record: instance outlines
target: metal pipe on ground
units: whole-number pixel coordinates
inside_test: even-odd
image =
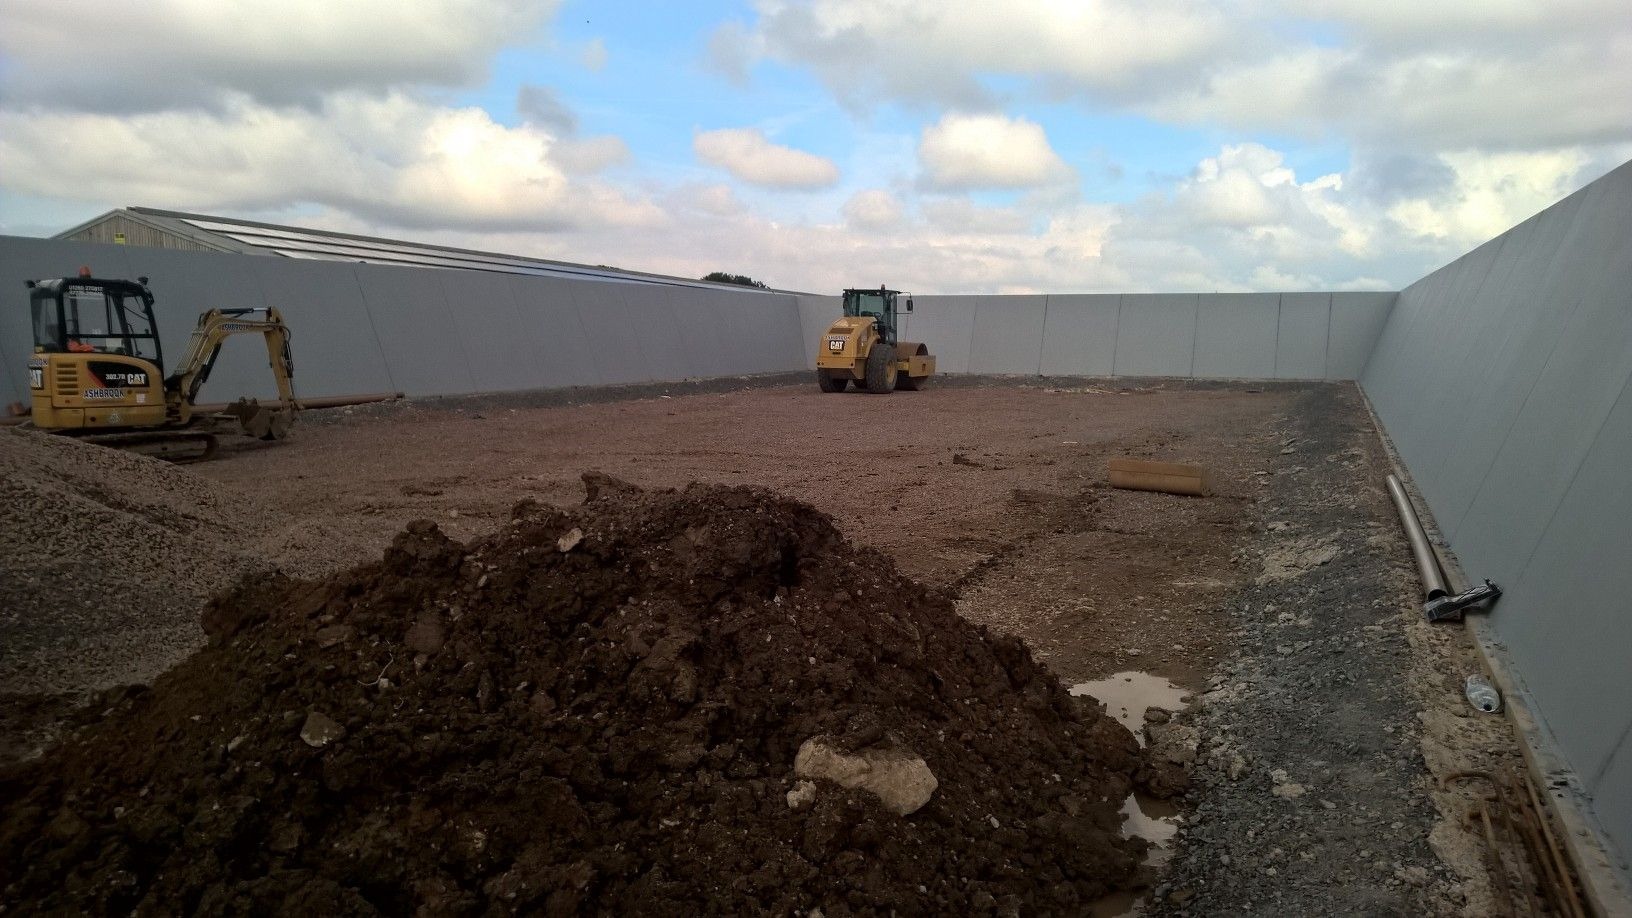
[[[401,392],[391,392],[309,398],[296,398],[302,409],[309,410],[344,407],[402,399],[406,396]],[[212,412],[224,410],[229,406],[221,403],[220,405],[201,405],[196,407],[199,412]]]
[[[303,409],[309,410],[346,407],[401,399],[406,396],[401,392],[387,392],[299,399],[297,400]],[[230,403],[195,405],[195,411],[201,414],[212,414],[224,411],[228,408]],[[0,426],[12,426],[21,424],[29,420],[29,415],[23,414],[0,417]]]
[[[1426,602],[1450,595],[1434,553],[1420,521],[1398,477],[1390,473],[1386,480],[1392,498],[1401,519],[1424,586]]]

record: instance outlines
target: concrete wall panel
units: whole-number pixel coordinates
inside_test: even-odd
[[[1358,379],[1370,354],[1374,348],[1398,295],[1392,292],[1339,292],[1332,295],[1330,326],[1325,379]]]
[[[1035,374],[1039,371],[1047,300],[1045,296],[982,296],[977,299],[970,346],[969,373],[1008,373]]]
[[[1632,532],[1632,343],[1632,168],[1630,162],[1498,238],[1402,291],[1361,377],[1363,386],[1469,576],[1490,577],[1507,591],[1490,618],[1530,696],[1531,705],[1596,800],[1596,813],[1614,845],[1632,852],[1632,803],[1625,745],[1632,714],[1632,674],[1625,648],[1632,647],[1632,570],[1624,558]]]
[[[410,395],[439,395],[469,393],[479,389],[470,370],[470,360],[453,320],[439,269],[409,268],[358,263],[334,267],[352,270],[396,388]],[[266,271],[305,278],[314,266],[281,259],[263,259],[271,265]],[[321,297],[342,297],[339,283],[334,283],[317,295]]]
[[[1195,335],[1200,296],[1193,294],[1131,294],[1122,296],[1113,371],[1116,376],[1191,376],[1195,351]]]
[[[589,282],[558,278],[536,278],[511,275],[506,278],[518,308],[518,324],[535,348],[541,386],[554,388],[581,385],[601,385],[610,381],[601,368],[601,361],[581,318],[574,291],[580,286]]]
[[[353,265],[327,262],[307,262],[247,255],[243,256],[199,256],[212,260],[226,258],[252,273],[268,305],[278,307],[291,330],[297,394],[309,397],[399,391],[403,388],[394,380],[364,300]],[[244,339],[232,343],[248,347]],[[463,372],[463,362],[456,365]]]
[[[736,368],[729,372],[742,373],[784,372],[814,365],[815,337],[806,340],[803,312],[798,298],[790,296],[731,292],[715,298],[716,309],[725,317],[724,340],[730,358],[725,366]],[[840,314],[836,298],[832,298],[832,317]]]
[[[569,289],[588,339],[589,351],[597,363],[599,376],[604,383],[618,384],[653,380],[645,353],[637,336],[630,333],[627,303],[617,285],[574,280]]]
[[[1277,329],[1280,296],[1274,293],[1259,294],[1218,294],[1201,296],[1198,308],[1193,375],[1199,378],[1231,378],[1268,379],[1275,375]]]
[[[651,380],[681,380],[691,374],[691,361],[680,333],[679,322],[676,316],[675,290],[653,285],[619,284],[613,287],[621,296],[626,307],[622,315],[626,335],[632,332],[638,341],[644,364],[639,378]],[[696,316],[697,321],[708,322],[708,316]]]
[[[729,310],[718,302],[723,297],[711,291],[692,288],[678,288],[672,291],[673,312],[687,377],[740,373],[744,362],[725,338]]]
[[[1326,379],[1326,357],[1329,334],[1332,295],[1327,293],[1286,293],[1280,295],[1280,311],[1276,342],[1274,377],[1284,379]]]
[[[507,275],[485,272],[460,272],[438,271],[449,310],[449,315],[469,364],[468,368],[477,392],[495,392],[539,388],[545,385],[538,343],[533,336],[534,328],[522,322],[520,309]]]
[[[958,373],[969,372],[971,350],[975,321],[976,306],[981,297],[961,295],[916,296],[914,313],[906,317],[901,333],[906,339],[925,343],[930,353],[937,358],[937,372]]]
[[[1516,579],[1501,581],[1507,591],[1498,610],[1533,609],[1528,615],[1502,616],[1507,625],[1502,629],[1531,689],[1556,709],[1548,722],[1563,745],[1573,751],[1572,761],[1587,779],[1602,772],[1632,717],[1632,664],[1632,624],[1627,621],[1632,605],[1632,564],[1614,562],[1603,553],[1611,546],[1625,546],[1632,516],[1632,479],[1626,462],[1632,455],[1632,383],[1627,383],[1578,469],[1571,468],[1573,479],[1542,528]],[[1529,539],[1518,538],[1519,550],[1528,548]],[[1620,633],[1625,640],[1603,639]]]
[[[1039,372],[1046,375],[1075,375],[1110,376],[1113,370],[1121,294],[1102,295],[1048,295]]]
[[[816,350],[819,337],[842,312],[842,297],[832,296],[798,295],[796,300],[801,329],[801,339],[804,347],[803,352],[807,369],[815,369]],[[903,329],[910,325],[910,317],[903,325]]]
[[[1592,789],[1596,814],[1603,825],[1616,826],[1632,825],[1632,734],[1623,728],[1621,744],[1602,775],[1593,782]],[[1627,849],[1624,839],[1621,843],[1622,853]]]

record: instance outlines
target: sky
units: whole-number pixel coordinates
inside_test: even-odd
[[[705,0],[688,3],[554,0],[0,0],[0,234],[50,236],[114,207],[136,205],[287,223],[692,277],[716,270],[748,275],[777,288],[821,292],[881,283],[918,293],[982,293],[1399,289],[1632,158],[1632,11],[1623,0],[969,0]]]

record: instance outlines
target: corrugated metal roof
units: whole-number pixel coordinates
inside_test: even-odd
[[[769,292],[761,289],[598,266],[594,266],[308,228],[141,207],[128,207],[110,212],[57,235],[64,239],[117,214],[222,251],[327,261],[347,261],[472,270],[532,276],[548,276],[618,282]]]

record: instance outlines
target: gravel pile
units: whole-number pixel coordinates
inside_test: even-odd
[[[358,547],[297,526],[246,497],[164,461],[38,432],[0,429],[0,533],[0,696],[70,693],[148,680],[204,642],[197,615],[208,597],[245,573],[279,568],[304,575],[332,570],[338,558],[357,554]]]

